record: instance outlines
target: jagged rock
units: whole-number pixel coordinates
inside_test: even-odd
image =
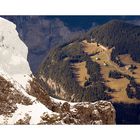
[[[67,102],[63,103],[63,104],[61,108],[61,111],[64,112],[69,112],[70,110],[70,104]]]
[[[94,103],[75,103],[75,105],[73,105],[67,102],[65,102],[62,104],[61,111],[57,117],[55,116],[57,115],[49,117],[48,115],[43,116],[43,124],[51,124],[49,123],[53,122],[52,124],[85,124],[115,124],[115,110],[111,103],[106,101],[98,101]]]
[[[25,117],[22,119],[20,119],[14,124],[19,125],[26,125],[30,124],[31,115],[30,117],[29,114],[25,114]]]

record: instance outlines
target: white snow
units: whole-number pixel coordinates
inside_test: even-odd
[[[2,72],[3,70],[5,74],[6,73],[14,79],[18,81],[20,84],[24,84],[21,86],[25,87],[25,85],[28,80],[28,78],[23,76],[24,75],[29,75],[32,73],[29,66],[27,59],[28,51],[27,46],[23,43],[21,39],[19,38],[18,33],[16,30],[16,25],[9,21],[5,19],[1,18],[0,19],[0,68]]]
[[[30,86],[29,81],[32,81],[32,78],[27,74],[17,74],[13,75],[15,81],[16,81],[22,85],[24,89],[27,89],[28,88],[29,90]]]
[[[26,114],[30,116],[28,117],[32,117],[31,118],[29,122],[29,124],[37,124],[41,122],[42,121],[41,116],[42,116],[47,113],[50,116],[56,114],[58,114],[53,112],[47,108],[42,104],[36,101],[36,102],[33,103],[33,105],[28,105],[28,106],[20,104],[16,104],[17,108],[17,110],[9,116],[0,115],[0,124],[15,124],[18,120],[23,119],[23,121]]]
[[[25,61],[26,64],[26,60],[22,57],[12,55],[11,57],[11,61],[8,63],[11,65],[19,65],[23,62]]]
[[[27,114],[31,117],[30,122],[30,124],[36,124],[40,123],[42,119],[41,120],[41,115],[42,117],[44,113],[48,113],[50,115],[54,114],[52,111],[47,108],[42,104],[36,101],[36,102],[33,103],[33,105],[30,105],[26,106],[21,104],[17,104],[18,109],[13,113],[13,116],[8,119],[8,124],[13,124],[19,120],[19,119],[23,119],[25,116],[25,114]]]
[[[66,102],[65,100],[62,100],[54,98],[50,96],[51,100],[56,103],[62,103],[62,104]]]
[[[63,100],[57,99],[50,96],[51,100],[56,103],[62,103],[62,104],[66,102],[67,102],[72,106],[76,105],[78,103],[82,103],[80,102],[70,102]]]

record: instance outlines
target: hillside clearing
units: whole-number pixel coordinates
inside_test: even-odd
[[[135,64],[137,67],[138,68],[134,70],[134,74],[128,70],[127,71],[125,67],[120,67],[115,63],[112,61],[111,61],[110,57],[112,50],[110,49],[106,49],[106,50],[99,46],[101,45],[98,45],[97,47],[97,43],[88,43],[85,41],[83,41],[84,47],[84,51],[88,54],[90,55],[91,59],[95,62],[96,62],[100,65],[101,71],[102,76],[105,81],[106,86],[114,90],[110,93],[107,94],[112,97],[111,101],[114,102],[132,103],[140,103],[140,100],[136,99],[137,98],[132,98],[132,99],[127,96],[126,90],[127,86],[130,82],[131,81],[124,77],[120,79],[109,78],[109,72],[115,70],[128,75],[135,78],[136,82],[140,83],[140,64],[133,61],[130,55],[120,55],[119,57],[122,62],[126,65]],[[92,54],[94,55],[91,55]]]
[[[72,64],[72,68],[74,69],[74,72],[76,76],[76,80],[79,82],[80,86],[84,87],[85,82],[89,79],[90,76],[88,75],[86,66],[86,62],[85,61],[83,62]]]

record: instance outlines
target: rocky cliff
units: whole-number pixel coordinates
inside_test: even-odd
[[[75,103],[73,106],[73,103],[65,102],[64,103],[60,103],[60,106],[55,110],[59,112],[59,114],[58,115],[54,115],[50,117],[48,114],[44,114],[42,117],[42,120],[40,124],[74,124],[83,125],[94,124],[98,125],[105,124],[115,124],[115,110],[111,104],[110,102],[104,101],[98,101],[94,103]]]

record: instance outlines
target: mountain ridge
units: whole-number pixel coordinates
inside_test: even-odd
[[[91,33],[90,35],[94,38],[95,38],[96,41],[109,48],[115,48],[113,54],[112,59],[115,59],[116,56],[120,54],[125,54],[129,53],[132,56],[133,60],[140,62],[139,51],[140,53],[140,46],[139,48],[140,42],[139,36],[140,34],[140,26],[138,26],[128,23],[118,20],[114,20],[94,28]]]

